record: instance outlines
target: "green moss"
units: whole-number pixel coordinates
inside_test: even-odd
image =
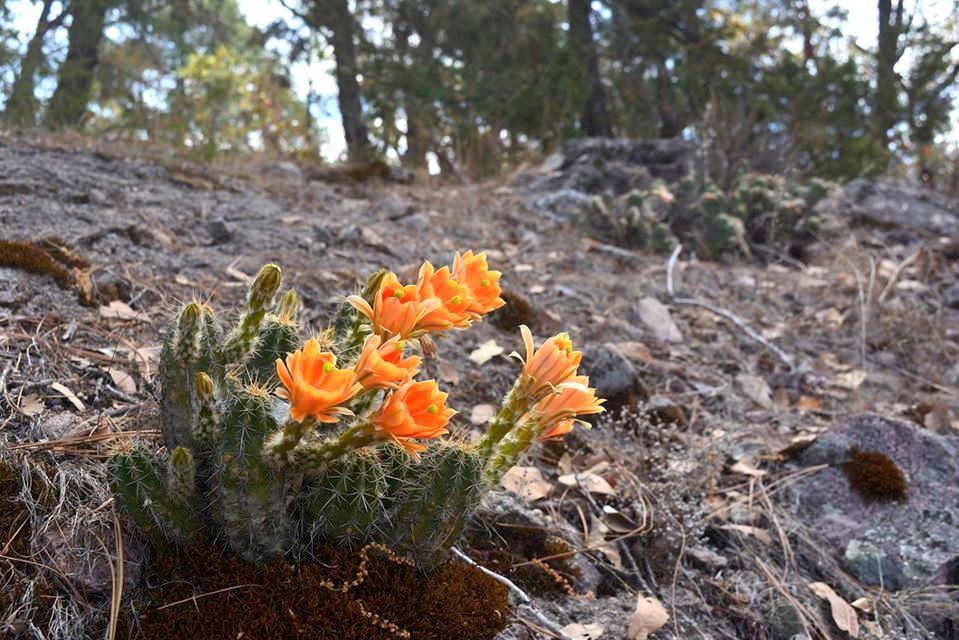
[[[908,485],[905,475],[896,463],[888,456],[880,452],[851,449],[850,454],[850,459],[841,466],[854,490],[866,499],[880,501],[902,501],[906,499]]]
[[[505,587],[478,570],[458,562],[449,562],[425,577],[408,564],[385,557],[379,550],[369,551],[369,561],[362,567],[361,554],[345,552],[333,547],[320,547],[314,560],[295,567],[287,563],[250,564],[235,556],[222,556],[212,550],[158,558],[146,583],[155,585],[135,595],[138,618],[122,620],[119,638],[180,638],[184,640],[207,640],[238,637],[325,640],[366,640],[374,638],[409,637],[418,640],[490,640],[508,623],[508,594]],[[345,590],[335,589],[362,577],[362,581]],[[395,631],[385,630],[385,625],[395,625]]]

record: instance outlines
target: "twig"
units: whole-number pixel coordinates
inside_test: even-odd
[[[547,617],[535,607],[529,595],[508,578],[492,571],[478,564],[458,548],[453,547],[452,552],[455,556],[469,565],[476,568],[484,574],[506,586],[522,604],[526,606],[540,624],[552,633],[556,634],[561,640],[572,640],[558,625]]]
[[[232,586],[205,593],[197,594],[190,597],[157,607],[156,610],[160,610],[190,602],[194,602],[198,599],[234,590],[253,587],[256,588],[262,588],[263,585],[255,584],[250,583]]]
[[[682,248],[679,244],[671,255],[667,264],[667,291],[673,303],[682,306],[694,306],[702,308],[722,317],[729,321],[741,330],[748,336],[772,352],[786,365],[791,369],[795,367],[793,358],[750,327],[741,319],[730,311],[714,304],[696,299],[676,296],[674,288],[673,271]]]
[[[919,258],[922,253],[922,248],[915,251],[898,265],[890,276],[887,283],[877,298],[877,303],[882,304],[890,293],[893,291],[903,271],[910,266]]]

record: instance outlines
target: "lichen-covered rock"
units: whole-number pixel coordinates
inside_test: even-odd
[[[640,397],[646,396],[636,368],[614,345],[608,344],[588,345],[583,351],[582,367],[590,375],[590,383],[595,386],[597,392],[609,402],[615,404],[633,404]]]
[[[959,556],[959,438],[929,432],[912,423],[871,415],[854,415],[840,421],[800,454],[799,461],[803,466],[827,464],[829,468],[797,481],[792,488],[792,502],[799,516],[837,550],[840,562],[848,572],[864,583],[893,590],[923,586],[941,581],[949,573],[942,568]],[[856,490],[844,468],[854,457],[856,451],[882,454],[895,464],[906,478],[906,499],[882,499],[876,494]],[[874,482],[882,483],[885,479],[876,477]]]

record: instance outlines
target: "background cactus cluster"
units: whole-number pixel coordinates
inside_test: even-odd
[[[702,181],[693,176],[684,177],[671,191],[662,181],[655,181],[649,189],[631,191],[615,198],[597,196],[579,217],[604,236],[626,246],[651,249],[666,254],[680,241],[690,245],[704,256],[711,257],[734,253],[749,255],[755,244],[773,247],[782,251],[790,251],[812,240],[828,223],[826,211],[817,205],[827,197],[834,187],[831,183],[816,178],[801,182],[782,176],[749,173],[739,177],[727,192],[709,180]]]
[[[328,327],[303,343],[297,321],[298,297],[290,288],[274,303],[281,284],[281,270],[275,265],[264,266],[250,288],[246,308],[232,328],[223,331],[209,305],[193,301],[182,306],[172,321],[163,344],[158,375],[164,447],[158,452],[142,447],[120,453],[110,460],[111,485],[120,503],[156,547],[219,543],[252,561],[264,561],[283,556],[297,560],[308,558],[316,545],[330,543],[354,548],[375,540],[429,568],[442,561],[487,492],[536,440],[563,435],[578,416],[602,411],[601,402],[577,370],[580,357],[565,334],[552,337],[535,350],[529,331],[522,331],[527,349],[523,371],[484,437],[476,441],[464,435],[446,435],[452,413],[433,380],[416,380],[422,358],[436,352],[431,335],[467,327],[501,305],[499,272],[488,270],[485,255],[467,252],[439,271],[425,263],[415,284],[402,285],[394,274],[382,270],[372,276],[361,294],[349,297]]]

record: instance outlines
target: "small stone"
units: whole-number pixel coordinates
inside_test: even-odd
[[[897,561],[889,557],[875,545],[854,538],[847,544],[842,557],[842,564],[849,573],[865,584],[873,586],[881,586],[886,589],[894,591],[900,589],[903,585],[903,567],[901,561]]]
[[[637,396],[645,397],[637,370],[633,364],[613,344],[603,344],[596,346],[590,345],[584,349],[581,367],[590,377],[590,384],[596,388],[597,395],[615,404],[634,404]]]
[[[232,241],[234,234],[232,226],[222,219],[214,219],[206,225],[207,231],[210,236],[210,244],[214,246],[224,244]]]
[[[322,224],[317,224],[313,228],[314,239],[320,244],[328,247],[333,245],[334,239],[333,233],[328,225]]]

